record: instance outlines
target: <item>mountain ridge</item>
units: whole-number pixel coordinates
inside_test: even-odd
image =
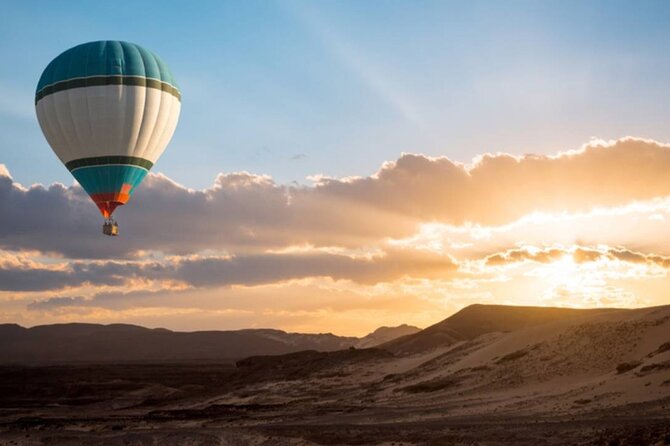
[[[271,328],[251,328],[236,330],[211,330],[187,332],[175,331],[164,328],[148,328],[130,324],[96,324],[76,322],[36,326],[28,328],[12,323],[0,325],[0,364],[33,363],[179,361],[213,361],[234,362],[245,357],[287,354],[307,350],[326,352],[354,348],[379,348],[401,356],[421,353],[471,340],[488,333],[507,332],[558,321],[621,310],[609,308],[581,309],[549,307],[473,304],[424,329],[403,324],[395,327],[381,327],[361,338],[335,335],[331,333],[293,333]]]
[[[373,335],[376,331],[362,338],[336,335],[332,333],[298,333],[269,328],[248,328],[237,330],[207,330],[186,332],[169,330],[165,328],[149,328],[131,324],[100,324],[76,322],[25,327],[14,323],[0,324],[0,364],[53,364],[77,362],[120,362],[215,361],[232,362],[249,356],[286,354],[304,350],[333,351],[355,347],[362,341],[368,348],[387,340],[395,327],[386,327],[386,336],[376,339]],[[401,335],[407,331],[406,326],[400,326]]]

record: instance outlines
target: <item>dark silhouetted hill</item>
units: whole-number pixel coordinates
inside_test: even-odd
[[[417,327],[404,324],[396,327],[381,327],[362,338],[355,344],[356,348],[369,348],[374,347],[400,337],[405,336],[419,332],[421,329]]]
[[[419,329],[405,325],[398,327],[383,327],[363,338],[337,336],[332,334],[310,334],[292,333],[271,329],[249,329],[230,331],[177,332],[161,328],[151,329],[133,325],[119,324],[106,325],[78,323],[68,323],[25,328],[15,324],[0,324],[0,364],[48,364],[112,362],[224,361],[229,362],[251,356],[278,355],[307,350],[326,352],[344,349],[354,346],[370,347]]]
[[[185,361],[201,360],[212,361],[230,361],[254,355],[269,355],[284,354],[304,350],[334,351],[347,348],[359,340],[354,337],[341,337],[330,334],[299,334],[270,329],[250,329],[231,331],[176,332],[165,329],[151,329],[132,325],[116,324],[108,325],[73,323],[38,326],[27,329],[15,324],[0,325],[0,363],[57,363],[82,362]]]

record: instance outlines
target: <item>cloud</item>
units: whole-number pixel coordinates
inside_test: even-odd
[[[582,264],[604,260],[618,261],[633,264],[655,265],[670,270],[670,257],[653,253],[644,253],[628,249],[624,247],[586,247],[582,246],[564,247],[547,247],[539,248],[530,246],[512,248],[486,256],[483,262],[488,266],[503,266],[527,261],[546,264],[562,259],[569,255],[575,263]]]
[[[109,261],[83,262],[69,262],[66,267],[48,268],[43,266],[31,267],[11,265],[0,265],[0,291],[40,291],[79,287],[86,285],[105,286],[125,286],[133,281],[153,281],[165,283],[164,289],[172,288],[177,284],[198,288],[224,287],[234,285],[253,286],[314,277],[328,277],[334,280],[348,280],[361,284],[371,284],[392,281],[405,276],[432,277],[444,277],[458,269],[451,257],[430,253],[406,250],[395,250],[372,258],[354,257],[321,253],[257,254],[222,257],[209,257],[191,256],[158,262],[154,261],[123,262]]]
[[[513,263],[518,263],[526,260],[541,263],[549,263],[558,260],[569,252],[561,248],[532,249],[527,247],[523,248],[514,248],[503,252],[490,255],[485,258],[486,265],[491,266],[498,266]]]
[[[593,262],[599,260],[603,257],[603,253],[600,251],[594,249],[582,247],[578,247],[573,250],[572,255],[575,262],[579,264],[584,263]]]
[[[200,190],[189,189],[160,174],[149,175],[128,206],[119,210],[117,216],[121,223],[121,237],[113,239],[100,236],[98,211],[79,187],[61,185],[21,187],[5,172],[0,172],[0,248],[10,250],[38,250],[74,258],[134,257],[148,250],[180,255],[212,250],[251,253],[297,245],[356,247],[373,246],[388,238],[410,237],[425,221],[456,225],[477,224],[493,226],[507,224],[534,212],[567,213],[586,212],[596,207],[612,207],[669,195],[670,147],[650,140],[628,138],[609,143],[595,141],[579,150],[561,153],[556,156],[485,154],[468,166],[447,159],[406,154],[394,162],[386,162],[375,175],[357,178],[321,178],[312,186],[277,185],[270,177],[243,172],[220,174],[211,188]]]
[[[186,283],[198,287],[204,286],[257,285],[289,280],[313,277],[329,277],[335,280],[350,280],[360,284],[373,284],[392,281],[405,276],[432,277],[443,277],[456,270],[457,265],[450,257],[407,250],[403,251],[397,250],[381,256],[369,259],[319,253],[311,254],[267,254],[239,256],[224,259],[218,258],[207,258],[180,262],[172,277],[182,280]]]
[[[87,301],[84,297],[78,296],[76,297],[56,297],[43,300],[39,301],[35,301],[31,303],[26,306],[27,309],[33,311],[48,311],[59,308],[66,307],[70,307],[81,306],[85,305]]]
[[[437,221],[458,225],[470,222],[486,225],[500,225],[514,221],[532,212],[582,212],[597,207],[619,206],[635,200],[646,200],[670,194],[670,184],[666,180],[666,170],[670,165],[670,146],[646,140],[627,138],[612,143],[596,142],[577,151],[564,152],[554,156],[530,155],[487,154],[477,158],[471,166],[462,165],[445,158],[430,158],[420,155],[405,155],[395,162],[385,164],[375,176],[350,181],[324,180],[318,192],[375,206],[423,221]]]
[[[129,278],[138,277],[140,270],[136,270],[130,263],[125,264],[114,262],[97,262],[93,263],[73,262],[64,267],[52,267],[43,264],[29,265],[0,265],[0,291],[34,291],[57,290],[65,288],[78,287],[91,284],[97,286],[120,286],[125,284]]]
[[[6,166],[6,165],[0,163],[0,177],[5,177],[11,180],[12,178],[10,173]]]
[[[608,250],[607,255],[611,258],[630,263],[654,264],[666,269],[670,268],[670,257],[656,254],[646,254],[622,248]]]

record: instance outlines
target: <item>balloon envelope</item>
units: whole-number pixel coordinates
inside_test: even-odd
[[[167,65],[155,54],[135,44],[121,41],[97,41],[76,46],[62,53],[47,66],[38,83],[35,100],[38,120],[45,137],[55,153],[97,205],[104,217],[109,218],[117,206],[125,204],[164,150],[171,138],[177,125],[181,103],[180,91]]]

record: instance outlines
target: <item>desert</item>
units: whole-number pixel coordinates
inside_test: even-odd
[[[4,364],[0,369],[1,442],[14,445],[67,444],[142,445],[149,444],[274,445],[526,445],[660,445],[670,443],[670,306],[625,310],[609,309],[579,310],[551,308],[473,305],[426,329],[368,348],[351,347],[329,351],[308,350],[276,355],[253,356],[233,361],[169,361],[114,363],[82,363],[39,365]]]

